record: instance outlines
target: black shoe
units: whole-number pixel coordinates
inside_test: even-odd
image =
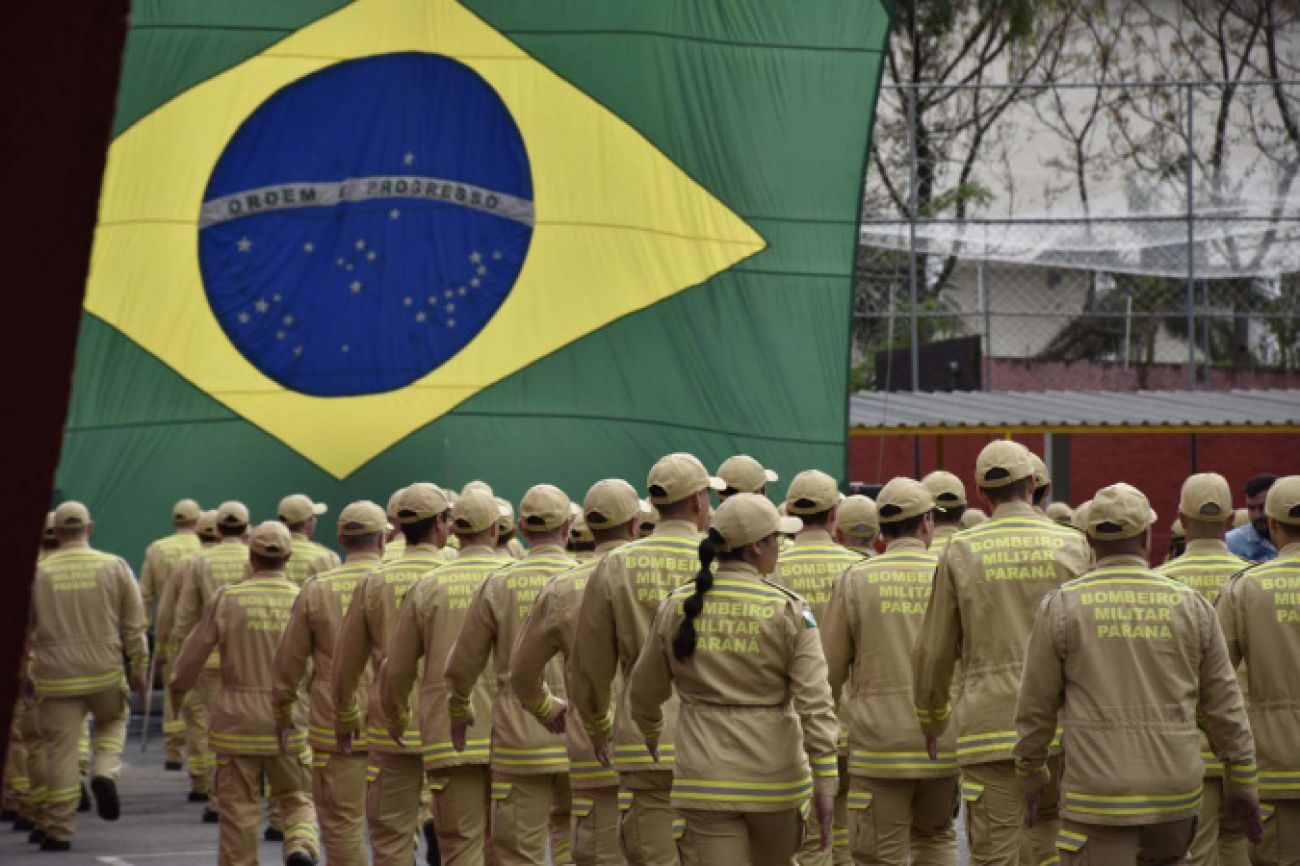
[[[66,852],[71,850],[71,841],[59,840],[50,838],[46,838],[41,841],[40,846],[40,851],[61,852]]]
[[[423,825],[423,833],[426,843],[426,863],[430,866],[441,866],[441,859],[440,850],[437,841],[435,825],[433,820],[428,820]]]
[[[264,841],[271,842],[283,842],[285,837],[282,830],[268,826],[264,832],[263,837]]]
[[[81,813],[88,812],[91,807],[90,795],[83,781],[80,786],[80,796],[77,809],[77,812]]]
[[[28,835],[27,842],[35,844],[39,844],[44,842],[46,838],[46,834],[45,831],[39,829],[35,829]]]
[[[285,866],[315,866],[315,861],[313,861],[309,855],[304,852],[299,851],[295,851],[285,860]]]
[[[7,822],[13,822],[18,819],[18,815],[16,811],[10,810],[0,811],[0,821]]]
[[[29,832],[35,829],[33,821],[20,817],[14,821],[12,830],[16,832]]]
[[[167,771],[172,771],[174,772],[183,770],[183,763],[178,761],[166,761],[163,768]]]
[[[215,824],[219,822],[219,814],[215,811],[207,807],[202,814],[202,822],[204,823]]]
[[[120,816],[120,803],[115,781],[104,776],[95,776],[91,782],[91,787],[94,793],[98,814],[101,819],[108,821],[117,821]]]
[[[188,802],[203,802],[205,803],[209,801],[209,794],[201,792],[191,791],[187,797]]]

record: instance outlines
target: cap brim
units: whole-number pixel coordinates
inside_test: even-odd
[[[312,505],[312,515],[319,516],[326,514],[328,511],[328,504],[317,502]]]
[[[764,476],[767,483],[774,483],[780,480],[777,473],[770,469],[764,469]]]
[[[728,486],[724,480],[718,477],[712,476],[708,476],[708,488],[712,490],[720,492],[726,490]]]
[[[498,510],[498,518],[509,518],[513,516],[512,510],[506,506],[498,504],[497,508]]]
[[[803,521],[797,517],[781,517],[778,521],[776,531],[785,534],[795,534],[803,528]]]

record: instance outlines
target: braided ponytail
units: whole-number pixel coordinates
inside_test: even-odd
[[[714,583],[711,567],[720,546],[724,545],[724,540],[712,527],[701,541],[698,550],[700,568],[695,577],[695,593],[683,603],[684,616],[673,642],[673,654],[679,662],[684,661],[695,653],[698,638],[693,620],[703,611],[704,597]]]

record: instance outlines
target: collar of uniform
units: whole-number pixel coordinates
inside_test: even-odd
[[[87,549],[90,547],[88,539],[84,537],[65,541],[61,541],[59,547],[52,552],[59,552],[64,550],[77,549]]]
[[[960,530],[960,526],[955,524],[935,524],[933,528],[933,538],[950,537]]]
[[[616,539],[599,543],[595,548],[594,552],[598,554],[602,554],[628,543],[625,539]]]
[[[873,547],[861,546],[845,545],[846,549],[862,555],[865,557],[872,557],[878,553]]]
[[[497,553],[496,549],[490,546],[483,544],[470,544],[460,548],[457,559],[485,557],[495,557]]]
[[[1050,518],[1045,508],[1037,505],[1030,506],[1033,511],[1041,516]]]
[[[1030,503],[1019,500],[1014,500],[1001,503],[996,506],[992,516],[995,518],[1010,517],[1038,517],[1039,513]]]
[[[1300,559],[1300,541],[1296,541],[1284,546],[1279,552],[1279,558],[1294,559]]]
[[[794,546],[799,546],[817,544],[828,544],[833,543],[832,539],[828,531],[821,527],[803,529],[794,537]]]
[[[1224,554],[1229,552],[1225,542],[1219,539],[1195,539],[1187,541],[1186,550],[1186,554]]]
[[[233,543],[244,544],[244,539],[240,536],[224,536],[219,539],[218,544],[229,544]]]
[[[348,552],[346,559],[347,564],[358,564],[370,562],[380,562],[382,558],[380,554],[372,551],[361,551],[357,552]]]
[[[718,575],[725,574],[730,577],[745,578],[755,580],[759,580],[760,576],[756,567],[742,560],[727,560],[719,563],[717,570]]]
[[[927,547],[920,539],[913,536],[906,536],[890,540],[886,546],[886,553],[909,550],[922,551],[927,550]]]
[[[437,554],[442,549],[430,542],[424,542],[419,544],[413,545],[407,544],[403,556],[411,556],[416,553]]]
[[[697,538],[700,534],[696,525],[686,520],[671,519],[659,521],[652,535],[657,536],[663,535],[677,537]]]
[[[1134,554],[1120,554],[1101,558],[1096,563],[1096,569],[1106,568],[1135,567],[1145,570],[1149,569],[1149,562],[1142,556]]]
[[[567,556],[565,549],[562,545],[554,543],[533,544],[529,549],[527,558],[531,559],[541,556]]]
[[[287,577],[282,569],[273,569],[275,570],[257,571],[253,572],[244,580],[282,580],[287,581]]]

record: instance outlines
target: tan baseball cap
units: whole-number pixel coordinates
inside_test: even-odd
[[[277,511],[278,519],[288,525],[294,525],[305,521],[313,516],[319,516],[328,512],[328,506],[323,503],[314,502],[304,494],[293,494],[283,498],[280,502]]]
[[[1122,482],[1100,489],[1088,505],[1085,522],[1087,534],[1093,538],[1106,541],[1127,539],[1139,535],[1156,521],[1157,517],[1145,495],[1135,487]]]
[[[989,519],[987,514],[982,510],[978,508],[967,508],[963,513],[960,519],[959,524],[962,529],[967,529],[977,525]]]
[[[1231,492],[1227,479],[1217,473],[1200,473],[1188,477],[1182,485],[1179,504],[1179,512],[1182,516],[1192,520],[1211,522],[1229,521],[1233,514]]]
[[[1072,525],[1073,515],[1073,511],[1067,503],[1061,502],[1053,502],[1047,506],[1046,512],[1049,518],[1058,523],[1067,526]]]
[[[1036,454],[1029,450],[1029,454],[1033,468],[1033,472],[1036,488],[1041,488],[1050,483],[1050,476],[1043,460]]]
[[[55,540],[57,537],[54,531],[54,511],[47,512],[42,534],[42,538],[46,540]]]
[[[653,527],[657,525],[661,518],[657,508],[650,504],[648,500],[642,499],[640,504],[639,515],[640,522],[643,527],[647,525]]]
[[[1170,533],[1172,538],[1177,539],[1186,537],[1186,533],[1181,518],[1175,518],[1170,527]]]
[[[1009,485],[1034,474],[1034,466],[1027,448],[1011,440],[995,440],[984,447],[976,459],[976,481],[981,488],[994,489]]]
[[[384,510],[374,502],[367,500],[360,500],[349,504],[340,511],[338,522],[339,535],[348,536],[363,536],[387,531],[388,523]]]
[[[490,495],[495,495],[490,485],[483,481],[479,480],[472,480],[463,485],[459,494],[463,496],[472,490],[481,490],[486,492]]]
[[[735,455],[724,461],[716,473],[725,483],[727,493],[757,493],[766,483],[773,483],[779,480],[777,473],[764,467],[755,459],[747,455]]]
[[[250,517],[248,509],[243,503],[236,501],[226,501],[219,506],[216,513],[216,525],[232,528],[244,528],[250,523]]]
[[[711,517],[710,528],[723,539],[724,550],[734,550],[767,537],[774,533],[794,534],[802,528],[802,521],[797,518],[781,516],[776,507],[764,496],[756,494],[737,494],[725,500]]]
[[[794,515],[823,513],[836,506],[842,497],[835,479],[822,471],[813,469],[800,472],[792,481],[786,493],[785,502],[787,513]]]
[[[253,553],[269,558],[288,559],[292,552],[292,537],[287,527],[278,521],[265,521],[254,528],[250,537],[249,546]]]
[[[914,479],[900,476],[892,479],[882,488],[876,498],[879,523],[883,524],[900,522],[932,511],[935,506],[935,501],[930,489],[927,485]]]
[[[1075,508],[1074,514],[1072,520],[1072,525],[1081,532],[1086,532],[1086,521],[1088,508],[1091,506],[1092,500],[1090,499],[1085,501]]]
[[[519,506],[520,521],[526,529],[537,531],[549,531],[560,527],[565,521],[570,519],[572,512],[570,499],[561,489],[549,484],[540,484],[532,487],[526,492]]]
[[[481,486],[465,490],[452,506],[451,515],[453,530],[458,533],[468,535],[476,534],[487,530],[502,517],[502,510],[493,494]]]
[[[498,526],[500,535],[508,535],[513,532],[514,524],[514,510],[512,504],[506,499],[499,497],[494,497],[498,507]]]
[[[935,502],[935,507],[947,509],[964,508],[968,502],[964,485],[960,478],[953,473],[942,470],[937,470],[930,473],[923,478],[921,483],[928,489]]]
[[[651,503],[657,505],[671,504],[682,500],[702,490],[709,489],[720,492],[726,489],[726,483],[720,478],[710,476],[701,461],[691,454],[677,452],[665,456],[655,463],[649,472],[647,487]]]
[[[91,525],[91,518],[87,507],[79,502],[70,500],[62,503],[54,509],[53,526],[58,529],[67,528],[77,528]]]
[[[385,509],[385,513],[389,521],[394,524],[398,522],[397,515],[398,505],[401,495],[405,488],[403,487],[395,491],[390,497]]]
[[[418,482],[407,487],[399,492],[397,502],[397,519],[400,524],[407,525],[438,516],[444,513],[452,506],[445,491],[432,483]]]
[[[584,499],[582,508],[585,524],[594,530],[602,530],[622,525],[636,518],[641,509],[641,501],[632,485],[623,479],[601,479],[590,488]]]
[[[217,524],[217,511],[213,509],[202,511],[196,525],[196,533],[200,538],[212,541],[218,539]]]
[[[591,529],[580,516],[575,521],[571,526],[569,540],[573,543],[594,543],[594,536]]]
[[[1267,517],[1289,526],[1300,526],[1300,475],[1289,475],[1278,479],[1268,491],[1265,503],[1265,513]]]
[[[201,509],[197,502],[192,499],[186,498],[180,500],[174,504],[172,511],[172,520],[174,524],[187,524],[195,522],[199,517],[201,513]]]
[[[1249,511],[1245,508],[1238,508],[1233,511],[1232,526],[1233,529],[1243,526],[1251,522],[1249,516]]]
[[[865,495],[858,494],[846,497],[839,505],[836,518],[836,528],[845,535],[864,540],[872,538],[879,533],[879,519],[876,503]]]

